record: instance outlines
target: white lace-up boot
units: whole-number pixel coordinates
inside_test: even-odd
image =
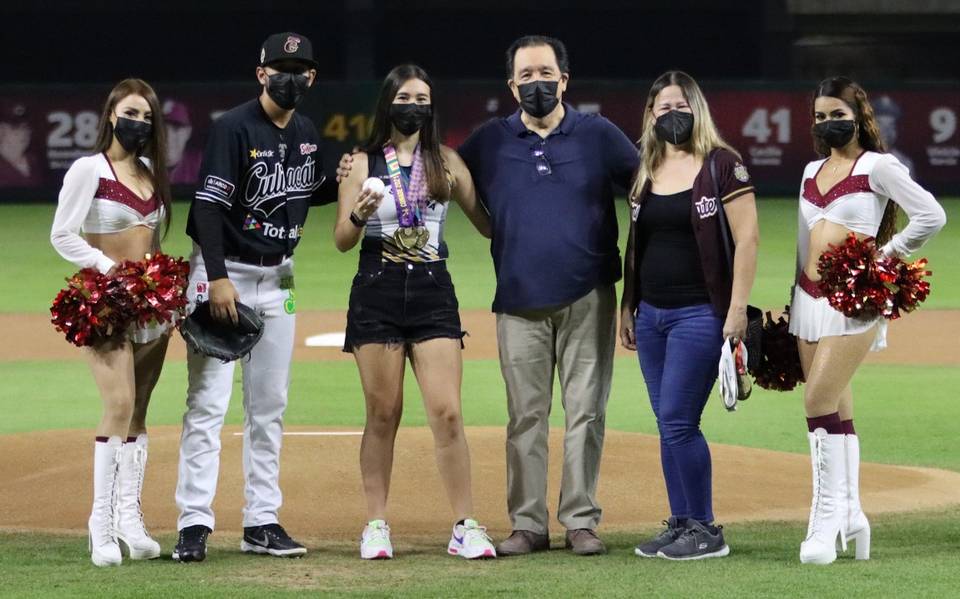
[[[92,562],[97,566],[114,566],[122,564],[122,556],[115,534],[114,526],[116,510],[116,487],[122,444],[121,438],[114,436],[103,442],[95,442],[94,465],[94,494],[92,510],[88,523],[89,545]]]
[[[844,434],[828,434],[823,428],[818,428],[808,435],[811,453],[813,476],[813,494],[806,538],[801,545],[800,556],[801,563],[828,564],[836,560],[836,542],[839,535],[842,548],[846,549],[846,540],[843,534],[847,518],[847,483],[845,445]]]
[[[141,507],[141,498],[148,452],[147,434],[140,434],[135,442],[125,443],[122,447],[118,481],[118,492],[116,534],[119,541],[127,547],[130,559],[156,559],[160,554],[160,546],[145,529]]]

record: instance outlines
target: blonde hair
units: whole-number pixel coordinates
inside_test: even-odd
[[[666,142],[657,137],[654,130],[655,119],[653,115],[654,103],[658,95],[668,86],[675,85],[680,87],[684,97],[690,106],[694,117],[693,131],[686,145],[698,158],[704,159],[713,149],[722,148],[739,155],[733,148],[722,139],[711,116],[708,104],[699,86],[691,76],[681,71],[672,70],[665,73],[655,80],[648,94],[643,115],[643,128],[639,143],[640,164],[637,176],[629,194],[631,203],[636,204],[643,189],[647,182],[655,180],[653,174],[662,163],[665,155]]]

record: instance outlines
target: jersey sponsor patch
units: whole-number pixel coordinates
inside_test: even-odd
[[[700,219],[705,219],[715,215],[718,209],[718,203],[717,198],[713,197],[702,196],[701,200],[694,202]]]
[[[266,150],[250,149],[249,154],[250,158],[255,159],[267,157],[273,158],[274,154],[274,150]]]
[[[745,166],[741,163],[737,162],[734,167],[733,173],[735,178],[739,181],[745,183],[749,181],[749,174]]]
[[[209,174],[205,179],[203,189],[215,195],[221,196],[225,199],[229,199],[233,194],[235,189],[235,185],[221,178]]]
[[[300,151],[301,155],[307,155],[316,152],[318,148],[317,144],[307,143],[301,143],[300,146]]]
[[[243,227],[243,231],[259,230],[262,226],[249,212],[246,216]]]

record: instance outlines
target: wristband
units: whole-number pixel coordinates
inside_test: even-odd
[[[351,223],[358,228],[362,228],[366,225],[367,221],[360,218],[355,212],[351,211],[349,218]]]

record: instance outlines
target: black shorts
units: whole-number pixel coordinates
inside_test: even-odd
[[[350,295],[345,340],[343,351],[351,354],[356,347],[370,343],[407,345],[435,338],[452,338],[461,340],[466,333],[462,330],[458,309],[459,305],[451,278],[444,261],[425,263],[397,263],[383,261],[373,264],[364,259],[354,278]]]

